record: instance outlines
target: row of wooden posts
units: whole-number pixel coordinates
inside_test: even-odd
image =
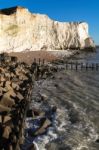
[[[34,62],[39,64],[40,66],[41,64],[44,65],[45,63],[45,59],[39,59],[41,58],[38,59],[34,58]]]
[[[66,70],[77,70],[75,71],[80,70],[87,70],[85,71],[89,70],[93,70],[94,72],[94,70],[98,71],[99,69],[99,63],[91,63],[85,62],[87,63],[83,62],[79,63],[80,62],[70,62],[68,61],[66,62],[62,65],[66,64]],[[37,58],[39,59],[34,58],[33,62],[38,64],[39,65],[44,65],[45,63],[45,59]]]
[[[94,70],[98,71],[99,69],[99,63],[91,63],[85,62],[87,63],[83,62],[65,62],[66,66],[66,70],[77,70],[75,71],[80,70],[87,70],[85,71],[90,70],[96,71]],[[34,58],[34,62],[39,64],[40,65],[44,65],[45,63],[45,59],[39,59],[41,58],[38,59]],[[63,63],[63,65],[64,65],[64,64]]]
[[[87,70],[85,71],[90,70],[96,71],[94,70],[98,71],[99,69],[99,63],[91,63],[85,62],[87,63],[80,62],[82,63],[76,62],[66,62],[66,70],[77,70],[75,71],[80,70]]]
[[[94,72],[94,70],[98,71],[99,69],[99,63],[91,63],[85,62],[87,63],[83,62],[70,62],[68,61],[66,62],[62,65],[66,64],[66,70],[77,70],[75,71],[80,70],[87,70],[85,71],[89,70],[93,70]],[[45,65],[45,59],[37,58],[39,59],[35,58],[34,58],[33,62],[38,64],[39,65]],[[0,60],[1,60],[1,59],[0,58]]]

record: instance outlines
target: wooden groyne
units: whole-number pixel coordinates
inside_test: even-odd
[[[65,69],[68,70],[76,70],[77,71],[81,70],[84,71],[82,70],[88,71],[92,71],[90,70],[95,71],[99,71],[99,63],[91,63],[85,62],[87,63],[83,62],[66,62],[65,65]]]

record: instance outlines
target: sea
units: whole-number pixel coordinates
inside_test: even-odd
[[[98,70],[94,69],[93,70],[89,69],[77,70],[63,69],[54,74],[54,77],[49,78],[44,80],[42,79],[38,81],[35,82],[33,92],[33,99],[30,106],[42,108],[43,111],[46,111],[46,109],[49,109],[49,106],[56,106],[57,108],[56,114],[54,115],[53,120],[52,126],[47,129],[47,133],[34,138],[30,138],[28,135],[26,138],[26,142],[24,147],[23,148],[24,150],[28,143],[35,141],[37,143],[38,147],[39,150],[99,150],[99,68]],[[99,47],[98,49],[97,47],[96,52],[83,52],[69,59],[69,61],[77,62],[90,63],[88,64],[95,63],[99,63]],[[40,96],[38,95],[45,95],[47,100],[45,101],[47,102],[42,102],[40,103],[36,98]],[[27,128],[31,128],[31,122],[29,125],[28,119],[28,117],[26,121],[27,127]]]

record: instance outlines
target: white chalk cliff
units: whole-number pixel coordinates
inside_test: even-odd
[[[94,48],[95,46],[94,42],[93,41],[90,37],[88,33],[88,24],[85,22],[73,22],[69,23],[65,22],[60,22],[52,20],[47,16],[46,15],[34,14],[30,13],[27,9],[20,7],[12,7],[14,8],[4,9],[0,11],[0,52],[22,51],[28,50],[32,51],[39,50],[56,50],[69,49],[67,48],[73,49],[80,48],[78,49],[89,48]]]

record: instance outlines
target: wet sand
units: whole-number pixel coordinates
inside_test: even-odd
[[[74,55],[79,51],[77,50],[73,50],[75,51],[69,50],[51,50],[49,51],[31,51],[17,52],[13,52],[8,54],[11,56],[17,56],[19,60],[20,61],[21,61],[25,62],[29,64],[33,63],[34,59],[36,59],[38,61],[40,57],[41,61],[42,61],[44,58],[45,62],[52,62],[52,61],[60,59],[64,57],[69,57]]]
[[[29,64],[33,63],[33,62],[35,58],[38,62],[39,58],[40,58],[42,62],[43,59],[48,62],[48,61],[52,62],[50,61],[58,59],[58,57],[53,55],[46,51],[30,51],[28,52],[16,52],[10,53],[10,56],[14,56],[18,57],[19,61],[21,61],[25,62]]]

